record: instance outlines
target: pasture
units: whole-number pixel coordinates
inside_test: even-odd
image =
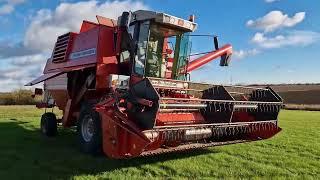
[[[320,179],[320,112],[283,110],[280,114],[280,125],[283,130],[273,138],[263,141],[217,147],[185,153],[175,153],[145,158],[138,158],[126,160],[110,160],[103,156],[95,157],[83,154],[77,150],[76,133],[74,129],[65,129],[59,128],[59,135],[54,138],[46,138],[39,133],[39,120],[43,111],[37,109],[33,106],[0,106],[0,179],[67,179],[110,178],[125,179],[134,178],[139,179],[162,178],[236,178],[295,178]]]

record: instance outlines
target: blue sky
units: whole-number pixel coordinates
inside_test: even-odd
[[[219,67],[217,60],[192,73],[192,79],[196,81],[227,84],[274,83],[320,83],[320,58],[320,1],[316,0],[303,1],[299,0],[215,0],[190,1],[180,0],[171,1],[167,0],[115,1],[37,0],[0,0],[0,91],[9,91],[13,89],[21,88],[24,83],[40,75],[45,61],[49,57],[57,35],[70,31],[78,31],[82,19],[94,20],[96,14],[115,18],[125,10],[147,9],[164,12],[187,19],[190,14],[195,14],[198,28],[195,34],[214,34],[219,36],[220,44],[229,43],[233,45],[234,53],[232,61],[229,67]],[[193,52],[201,52],[213,49],[212,40],[205,38],[192,38]]]

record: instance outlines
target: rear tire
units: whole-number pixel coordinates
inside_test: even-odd
[[[51,112],[46,112],[48,113],[44,113],[41,118],[41,125],[40,123],[41,128],[41,132],[46,136],[51,137],[56,136],[57,132],[57,121],[56,116],[55,114]]]
[[[77,127],[78,136],[78,140],[80,148],[83,152],[93,155],[97,155],[101,153],[102,151],[102,138],[101,121],[100,114],[93,109],[94,105],[94,104],[87,103],[83,103],[81,107],[80,114]]]

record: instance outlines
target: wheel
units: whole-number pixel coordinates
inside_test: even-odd
[[[41,118],[41,132],[46,136],[51,137],[56,135],[57,133],[57,122],[56,115],[54,113],[48,112],[46,113],[44,113]]]
[[[102,151],[102,142],[101,119],[99,113],[94,110],[93,109],[94,105],[92,104],[87,103],[83,103],[81,107],[80,114],[77,127],[78,137],[79,144],[82,151],[89,154],[96,155],[101,153]]]

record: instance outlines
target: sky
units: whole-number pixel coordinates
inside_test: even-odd
[[[65,0],[0,0],[0,92],[5,92],[17,89],[24,88],[24,84],[41,75],[46,61],[50,56],[57,36],[70,31],[77,32],[79,31],[82,20],[96,21],[95,14],[116,19],[123,11],[144,9],[162,12],[186,19],[193,13],[196,17],[197,29],[193,34],[213,34],[219,37],[220,46],[228,43],[233,46],[233,56],[229,67],[222,67],[218,65],[219,61],[213,61],[200,69],[192,72],[191,77],[192,81],[221,84],[286,83],[320,83],[320,0],[314,0],[196,0],[138,0],[113,1],[97,0],[87,1]],[[212,39],[200,37],[192,37],[192,53],[198,53],[213,50],[213,43]]]

